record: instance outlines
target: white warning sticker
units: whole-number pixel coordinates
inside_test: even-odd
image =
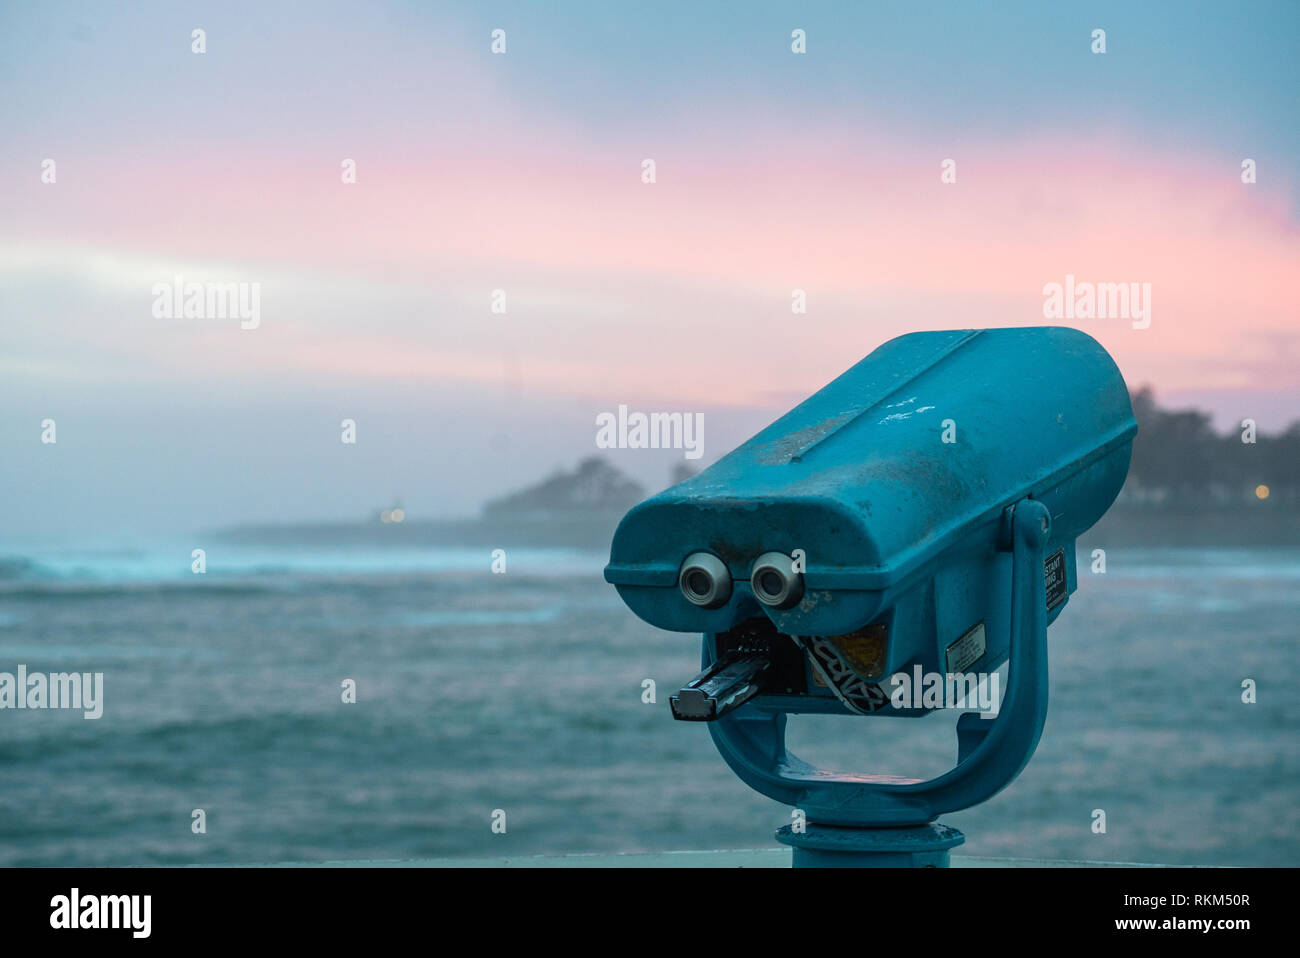
[[[950,674],[962,673],[971,665],[984,655],[986,648],[985,627],[982,621],[946,648],[946,671]]]

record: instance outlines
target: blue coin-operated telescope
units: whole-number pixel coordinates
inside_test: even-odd
[[[703,671],[670,700],[675,719],[706,722],[724,761],[753,789],[805,812],[776,836],[794,848],[794,865],[944,865],[963,834],[934,821],[939,815],[979,804],[1005,787],[1029,761],[1045,722],[1048,692],[1046,631],[1076,588],[1075,539],[1102,516],[1123,485],[1137,428],[1124,379],[1106,351],[1087,334],[1063,327],[913,333],[891,340],[707,470],[635,506],[618,525],[605,575],[636,615],[662,630],[703,633]],[[918,717],[961,700],[1008,662],[1006,688],[995,718],[967,711],[958,719],[956,765],[934,780],[832,772],[807,765],[784,747],[787,713]],[[919,696],[913,677],[949,694]]]

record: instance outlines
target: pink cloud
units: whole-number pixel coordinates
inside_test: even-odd
[[[1300,237],[1285,189],[1240,183],[1236,168],[1116,140],[1078,147],[1071,136],[1045,136],[1032,143],[984,144],[957,156],[957,184],[940,183],[940,154],[883,146],[805,155],[796,141],[635,149],[606,145],[578,151],[570,144],[517,133],[485,147],[425,147],[416,160],[358,153],[359,184],[340,185],[337,157],[320,152],[245,153],[233,148],[199,158],[110,158],[91,169],[63,168],[57,189],[34,186],[8,201],[2,238],[302,270],[410,285],[485,303],[480,313],[432,316],[424,333],[394,335],[373,321],[321,328],[302,316],[269,330],[257,352],[231,345],[229,359],[303,373],[492,381],[515,362],[521,387],[551,392],[677,396],[746,403],[777,391],[815,388],[883,340],[914,328],[1042,324],[1043,285],[1073,274],[1079,281],[1151,283],[1152,327],[1136,331],[1124,320],[1075,321],[1110,348],[1133,384],[1150,380],[1163,389],[1300,386],[1300,299],[1291,280],[1300,257]],[[519,292],[509,321],[486,314],[488,289],[499,286]],[[445,337],[448,323],[497,324],[503,331]],[[647,187],[638,180],[643,152],[656,158],[659,182]],[[790,314],[790,290],[807,290],[809,314]],[[204,361],[220,362],[224,347],[209,344]]]

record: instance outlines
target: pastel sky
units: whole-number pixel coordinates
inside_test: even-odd
[[[594,451],[594,415],[618,406],[706,412],[706,463],[891,337],[913,329],[1043,324],[1043,285],[1066,280],[1151,284],[1151,328],[1116,319],[1073,321],[1110,349],[1131,385],[1151,384],[1163,401],[1208,407],[1222,426],[1249,415],[1271,430],[1300,417],[1300,3],[1217,4],[529,4],[9,4],[0,9],[0,468],[5,537],[120,536],[246,521],[360,516],[400,495],[413,515],[468,514],[486,497]],[[259,282],[262,324],[155,318],[151,288],[180,274],[186,282]],[[623,450],[615,464],[659,486],[675,456]],[[338,442],[340,419],[358,420],[357,447]],[[57,449],[38,442],[43,418],[58,421]],[[807,54],[790,52],[792,29],[807,31]],[[790,313],[794,288],[807,291],[807,314]],[[507,314],[490,312],[492,290],[506,290]],[[193,28],[206,30],[206,54],[191,53]],[[494,28],[506,30],[507,53],[490,52]],[[1106,54],[1090,52],[1093,29],[1106,30]],[[341,183],[342,160],[356,161],[357,183]],[[1241,182],[1243,159],[1256,161],[1257,183]],[[643,159],[655,160],[657,183],[641,182]],[[955,160],[957,182],[940,182],[943,160]],[[43,160],[56,161],[56,183],[41,182]]]

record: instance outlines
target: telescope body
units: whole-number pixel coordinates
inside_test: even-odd
[[[636,615],[662,630],[722,634],[763,617],[788,636],[846,636],[877,625],[857,643],[866,655],[876,650],[871,676],[882,678],[920,666],[927,672],[994,668],[1006,659],[1008,646],[1009,506],[1025,498],[1042,502],[1052,517],[1045,569],[1049,622],[1057,616],[1077,584],[1074,540],[1101,517],[1124,484],[1136,427],[1126,386],[1113,360],[1090,336],[1065,326],[912,333],[890,341],[705,471],[632,508],[617,529],[605,575]],[[770,551],[793,555],[804,556],[803,597],[789,608],[776,609],[757,602],[749,581],[752,562]],[[722,560],[734,584],[729,600],[717,608],[701,608],[683,600],[677,579],[684,558],[702,550]],[[843,711],[832,694],[813,685],[790,701],[770,704],[792,711]],[[982,622],[985,647],[977,662],[968,660],[975,647],[949,648]]]
[[[1109,508],[1126,479],[1136,427],[1124,378],[1106,351],[1088,335],[1065,326],[912,333],[891,340],[711,467],[629,510],[615,533],[605,576],[636,615],[660,629],[703,634],[702,672],[669,701],[676,719],[705,722],[724,760],[750,787],[806,813],[807,831],[782,828],[777,838],[795,847],[795,864],[943,864],[962,834],[933,821],[940,814],[985,801],[1018,775],[1037,745],[1047,712],[1047,630],[1077,587],[1075,541]],[[955,704],[947,697],[896,697],[901,677],[987,680],[1007,664],[1005,693],[995,711],[967,712],[957,720],[956,765],[926,782],[891,773],[848,774],[814,768],[785,749],[786,715],[801,712],[918,718]]]

